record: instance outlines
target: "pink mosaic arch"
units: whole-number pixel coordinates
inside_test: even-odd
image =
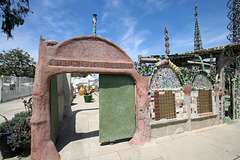
[[[35,78],[32,96],[33,98],[33,111],[31,121],[31,159],[59,159],[61,158],[55,147],[54,143],[51,140],[50,109],[49,91],[50,79],[55,75],[63,73],[88,73],[111,74],[118,74],[127,75],[133,78],[136,84],[136,131],[133,138],[131,139],[130,144],[135,145],[141,145],[150,140],[151,135],[150,130],[150,121],[147,113],[148,99],[147,91],[149,82],[149,78],[140,76],[134,68],[134,63],[128,55],[119,47],[115,44],[103,38],[95,36],[81,36],[57,43],[40,38],[39,47],[39,59],[36,67]]]

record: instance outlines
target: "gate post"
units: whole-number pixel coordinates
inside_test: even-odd
[[[144,77],[140,76],[135,70],[135,72],[138,77],[135,78],[139,79],[136,81],[136,131],[133,138],[131,139],[130,144],[133,145],[142,145],[145,143],[150,141],[151,139],[151,131],[150,120],[148,115],[147,110],[149,104],[148,97],[148,89],[149,79],[146,77]]]

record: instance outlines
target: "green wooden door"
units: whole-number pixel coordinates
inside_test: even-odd
[[[99,104],[100,108],[99,115],[100,122],[99,125],[99,142],[106,142],[113,141],[121,139],[133,137],[135,130],[135,85],[133,80],[131,77],[123,75],[99,75]]]

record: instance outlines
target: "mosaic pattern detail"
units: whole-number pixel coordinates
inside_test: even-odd
[[[201,90],[202,91],[198,91],[198,97],[197,101],[198,107],[198,112],[199,114],[204,113],[212,112],[212,96],[211,91],[207,91]]]
[[[193,118],[197,118],[198,117],[197,102],[198,95],[198,91],[192,91],[191,94],[191,117]]]
[[[215,69],[213,60],[213,56],[211,54],[210,56],[210,71],[211,73],[215,73]]]
[[[154,92],[150,92],[152,93],[149,95],[149,114],[150,120],[154,121],[155,119],[155,113],[154,98]]]
[[[167,88],[179,88],[181,87],[180,82],[177,76],[171,67],[167,66],[161,66],[153,76],[151,81],[150,88],[150,89],[155,90]]]
[[[187,118],[187,108],[184,102],[184,92],[182,91],[173,91],[173,92],[175,95],[175,100],[176,114],[176,118]]]
[[[240,99],[239,95],[237,95],[236,100],[237,105],[236,106],[237,115],[236,116],[238,120],[240,117],[240,106],[239,108],[240,104]]]
[[[151,76],[155,68],[157,68],[157,66],[155,65],[150,65],[140,64],[137,62],[133,63],[135,64],[135,68],[138,73],[143,76]]]
[[[198,74],[195,78],[193,83],[193,87],[198,88],[208,88],[208,89],[212,88],[212,85],[209,79],[203,74]]]
[[[235,81],[234,82],[236,91],[235,92],[235,103],[234,101],[235,105],[236,108],[234,109],[236,110],[235,113],[236,113],[235,118],[238,119],[240,118],[239,105],[240,107],[240,98],[239,93],[240,95],[240,90],[239,85],[240,87],[239,75],[239,71]]]
[[[163,119],[184,119],[188,118],[187,113],[187,109],[186,104],[184,100],[184,92],[182,91],[156,91],[151,93],[149,96],[149,116],[151,121],[157,121]],[[191,94],[191,118],[196,118],[213,115],[218,113],[217,111],[215,98],[214,93],[214,91],[192,91]]]
[[[216,114],[214,115],[218,114],[218,111],[216,99],[214,92],[215,93],[213,90],[211,94],[212,96],[212,106],[213,114]]]

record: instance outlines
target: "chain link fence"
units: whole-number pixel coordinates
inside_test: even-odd
[[[32,93],[33,84],[34,80],[33,78],[23,77],[4,76],[3,76],[3,74],[0,79],[1,94],[0,95],[1,102],[9,101],[10,100],[27,96],[30,96]]]

